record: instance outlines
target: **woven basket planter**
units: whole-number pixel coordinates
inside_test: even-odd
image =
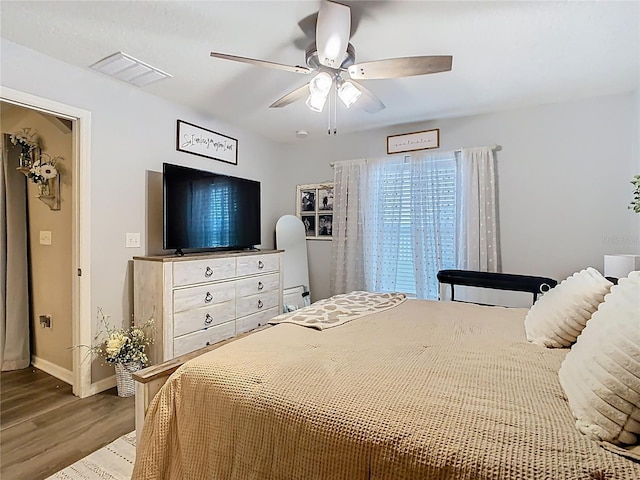
[[[141,369],[142,367],[141,362],[131,362],[126,364],[118,363],[115,364],[118,397],[129,397],[135,395],[135,383],[132,377],[132,373]]]

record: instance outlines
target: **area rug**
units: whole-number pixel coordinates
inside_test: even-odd
[[[113,442],[51,476],[45,480],[130,480],[132,473],[135,460],[136,444],[136,437],[134,431],[119,438]]]

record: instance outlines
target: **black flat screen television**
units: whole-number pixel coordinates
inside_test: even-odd
[[[198,251],[247,249],[261,244],[260,203],[260,182],[164,163],[163,168],[163,248],[182,254],[184,250]]]

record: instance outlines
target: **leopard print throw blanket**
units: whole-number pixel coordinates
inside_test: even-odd
[[[338,326],[371,313],[375,313],[390,309],[406,301],[406,295],[402,293],[376,293],[361,291],[355,291],[350,293],[337,295],[321,300],[301,309],[277,316],[271,320],[269,324],[291,323],[320,330]]]

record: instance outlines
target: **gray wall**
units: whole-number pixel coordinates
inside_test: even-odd
[[[157,232],[158,225],[147,225],[147,210],[162,200],[156,195],[150,195],[146,185],[150,172],[162,172],[162,162],[179,164],[262,181],[262,230],[263,248],[273,247],[273,229],[280,212],[276,206],[276,199],[280,194],[278,171],[279,153],[273,142],[210,118],[205,118],[185,108],[160,99],[137,88],[90,70],[69,65],[6,40],[2,39],[0,56],[3,86],[90,111],[92,116],[91,147],[91,308],[95,315],[99,306],[117,324],[122,321],[128,322],[132,314],[132,256],[149,254],[145,245],[154,245],[153,238],[146,239],[146,231]],[[181,119],[238,139],[238,166],[175,151],[176,119]],[[141,232],[141,248],[125,248],[126,232]],[[93,365],[93,381],[113,375],[113,368],[101,368],[97,360]],[[98,319],[93,318],[93,334],[100,330]]]
[[[152,96],[145,91],[108,78],[90,70],[74,67],[2,39],[0,54],[3,86],[92,111],[91,160],[91,255],[92,271],[91,308],[94,313],[99,306],[115,320],[127,319],[132,315],[130,258],[156,250],[152,231],[157,238],[157,220],[146,212],[157,212],[158,198],[149,185],[164,161],[260,180],[262,184],[263,248],[273,246],[273,226],[281,214],[295,213],[295,185],[330,180],[333,174],[329,161],[384,156],[386,135],[435,128],[441,128],[441,150],[498,143],[504,147],[498,155],[501,233],[504,271],[546,275],[560,279],[589,264],[602,270],[604,253],[640,253],[640,217],[625,208],[631,199],[630,178],[640,170],[638,139],[638,93],[475,116],[414,124],[347,135],[303,140],[279,146],[258,136]],[[182,119],[239,139],[238,167],[175,151],[175,119]],[[314,301],[329,295],[330,242],[308,241],[311,286]],[[124,248],[125,232],[142,232],[142,249]],[[94,369],[93,381],[113,373],[111,369]]]
[[[533,274],[563,279],[577,270],[590,265],[602,271],[604,253],[640,253],[640,217],[626,208],[632,197],[631,177],[640,170],[638,146],[638,92],[632,93],[488,114],[407,125],[315,140],[302,140],[283,148],[287,174],[282,180],[282,191],[291,192],[280,200],[279,210],[290,213],[295,211],[295,185],[301,183],[312,183],[332,178],[331,160],[386,156],[386,135],[436,128],[440,129],[442,150],[498,144],[503,148],[498,154],[499,196],[503,272]],[[329,295],[330,243],[309,240],[311,290],[314,300]]]

